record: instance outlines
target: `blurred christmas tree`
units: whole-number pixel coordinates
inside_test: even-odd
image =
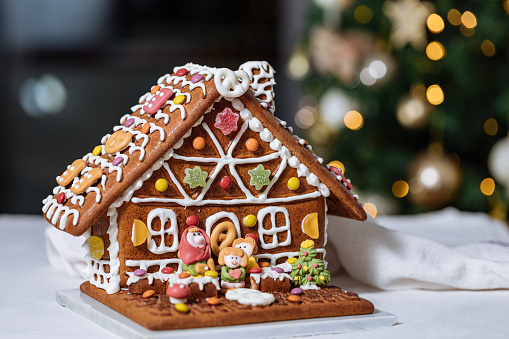
[[[485,211],[502,218],[507,216],[507,189],[509,185],[509,140],[508,136],[509,98],[509,1],[453,1],[449,0],[433,1],[405,0],[383,1],[315,0],[311,6],[306,34],[288,64],[289,74],[302,79],[308,95],[302,98],[295,122],[321,155],[330,160],[339,159],[346,167],[346,175],[354,184],[354,190],[361,193],[367,209],[371,214],[379,213],[412,212],[434,209],[449,205],[465,210]]]

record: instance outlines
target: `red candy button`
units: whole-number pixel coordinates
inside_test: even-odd
[[[154,95],[152,99],[143,106],[143,110],[147,113],[149,114],[153,114],[157,112],[166,101],[173,95],[173,91],[170,89],[166,88],[162,88],[159,92],[158,94]]]
[[[185,76],[188,72],[188,70],[184,68],[182,68],[180,69],[176,72],[177,77],[178,76]]]
[[[220,184],[221,188],[226,190],[230,188],[231,188],[232,184],[232,180],[228,177],[224,176],[220,181]]]
[[[257,274],[262,272],[262,269],[259,267],[253,267],[255,268],[251,268],[250,271],[251,274]]]
[[[330,166],[329,169],[331,171],[335,174],[337,175],[341,175],[341,171],[337,168],[333,166]]]
[[[160,271],[165,274],[170,274],[174,272],[174,269],[170,267],[165,267]]]
[[[57,199],[56,199],[58,204],[62,204],[65,201],[66,197],[64,192],[60,193],[57,197]]]
[[[190,215],[186,220],[187,225],[190,226],[198,226],[199,224],[199,218],[195,215]]]

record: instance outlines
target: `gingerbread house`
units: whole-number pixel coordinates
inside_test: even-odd
[[[120,121],[92,152],[72,163],[57,179],[57,186],[43,202],[43,211],[47,220],[56,227],[75,236],[83,235],[88,239],[84,246],[89,252],[87,273],[91,284],[111,294],[138,284],[156,285],[164,280],[161,271],[168,266],[180,273],[183,264],[177,255],[179,241],[184,230],[191,225],[200,226],[210,237],[218,224],[234,225],[210,240],[213,246],[250,233],[257,234],[259,251],[254,258],[276,265],[298,255],[300,243],[312,237],[319,257],[324,258],[327,239],[327,213],[364,221],[366,216],[357,196],[351,193],[352,186],[337,168],[324,164],[306,141],[292,134],[292,128],[274,116],[274,69],[266,62],[247,62],[236,71],[212,68],[189,63],[159,78],[157,82]],[[140,268],[146,273],[141,277],[134,273]]]

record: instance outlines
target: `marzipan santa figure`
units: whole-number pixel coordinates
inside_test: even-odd
[[[210,239],[204,231],[198,227],[192,226],[185,229],[178,247],[178,256],[182,261],[182,270],[189,273],[194,277],[202,277],[207,270],[215,271],[215,265],[214,261],[210,256]]]

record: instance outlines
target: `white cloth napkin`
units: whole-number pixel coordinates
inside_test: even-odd
[[[67,272],[70,276],[78,278],[83,278],[84,276],[82,272],[85,269],[86,265],[84,258],[87,252],[82,246],[85,240],[83,236],[76,237],[59,230],[52,226],[50,226],[45,229],[46,254],[51,265],[57,269]]]
[[[480,213],[459,212],[451,207],[441,211],[414,216],[381,217],[362,222],[333,216],[329,218],[328,239],[339,258],[334,258],[329,255],[331,251],[327,253],[327,261],[339,260],[347,272],[354,278],[369,285],[386,290],[415,289],[464,289],[468,290],[505,289],[509,288],[509,230],[506,224]]]

